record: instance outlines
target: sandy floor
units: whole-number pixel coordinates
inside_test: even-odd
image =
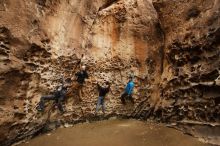
[[[133,120],[111,120],[107,121],[97,122],[90,124],[87,123],[83,124],[79,124],[72,127],[66,128],[60,128],[55,131],[51,133],[40,136],[23,144],[18,146],[209,146],[208,144],[204,144],[200,142],[196,139],[190,136],[182,134],[182,133],[176,130],[159,125],[154,124],[150,123],[144,123],[139,121]]]

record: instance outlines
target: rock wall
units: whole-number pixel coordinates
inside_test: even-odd
[[[158,1],[154,3],[154,6],[157,10],[163,31],[165,35],[165,43],[164,54],[165,58],[163,66],[164,69],[161,78],[160,90],[161,94],[161,99],[159,105],[151,115],[155,119],[164,122],[170,122],[177,127],[185,132],[200,138],[207,142],[217,145],[219,145],[219,139],[220,105],[220,88],[219,79],[220,73],[219,71],[220,67],[219,63],[220,59],[220,1],[216,0],[209,1],[205,0],[176,1],[172,0],[170,1],[166,0],[164,1]]]
[[[103,83],[104,80],[109,80],[112,84],[112,91],[107,102],[107,116],[118,115],[131,116],[135,118],[150,118],[165,122],[183,122],[187,120],[213,122],[219,122],[219,37],[220,33],[219,26],[220,5],[219,0],[209,0],[181,1],[167,0],[161,1],[139,0],[30,0],[1,0],[0,5],[0,109],[0,145],[7,145],[34,134],[44,127],[48,120],[57,121],[61,124],[75,122],[93,117],[97,96],[96,81]],[[37,103],[42,95],[50,93],[60,82],[61,77],[73,79],[75,72],[79,70],[77,63],[80,58],[84,64],[86,64],[90,78],[86,82],[83,92],[83,101],[78,103],[75,89],[70,89],[71,94],[65,102],[66,113],[62,115],[55,109],[50,108],[52,104],[48,104],[45,113],[37,113],[35,108]],[[135,105],[122,106],[119,97],[122,92],[130,74],[134,74],[136,84],[134,93]]]
[[[148,96],[159,82],[160,78],[161,60],[160,51],[163,37],[161,34],[157,13],[151,1],[139,0],[101,0],[97,1],[83,0],[32,0],[28,1],[22,0],[9,0],[0,2],[0,38],[1,50],[0,57],[1,61],[0,66],[0,107],[1,111],[0,126],[0,140],[1,145],[7,145],[37,132],[44,126],[47,120],[54,121],[59,121],[63,123],[78,121],[87,117],[93,116],[98,94],[95,82],[97,81],[101,83],[105,80],[109,80],[112,84],[112,91],[109,95],[110,100],[106,101],[107,107],[107,115],[129,115],[137,104]],[[50,109],[51,103],[48,104],[45,113],[37,113],[36,106],[41,96],[45,94],[49,94],[60,82],[61,76],[66,79],[74,77],[75,72],[79,70],[77,63],[80,58],[86,66],[90,77],[83,89],[83,101],[78,103],[75,89],[70,89],[71,94],[67,99],[65,103],[66,112],[63,116],[55,109]],[[134,74],[136,84],[134,97],[136,105],[121,106],[119,97],[122,92],[130,74]],[[152,101],[156,102],[157,97],[155,96]],[[84,54],[83,58],[80,57]]]
[[[161,108],[157,113],[162,116],[163,121],[173,121],[190,120],[212,122],[219,122],[220,115],[219,111],[220,107],[219,99],[220,95],[219,73],[220,42],[219,38],[220,34],[220,1],[216,0],[210,1],[203,0],[205,1],[195,0],[197,1],[183,1],[179,2],[175,1],[166,1],[154,3],[155,7],[158,11],[163,30],[165,34],[165,48],[164,50],[166,58],[164,62],[164,69],[161,82],[161,91],[162,101]]]

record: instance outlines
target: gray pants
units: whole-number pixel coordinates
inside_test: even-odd
[[[99,96],[98,99],[97,105],[96,108],[96,114],[99,110],[101,105],[102,109],[102,112],[105,113],[105,106],[104,101],[104,97]]]

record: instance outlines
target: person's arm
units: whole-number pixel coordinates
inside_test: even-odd
[[[78,72],[74,74],[76,75],[74,76],[78,77],[80,73],[81,72]]]
[[[97,83],[98,91],[100,91],[101,85],[100,87],[99,83]]]
[[[54,94],[57,93],[60,86],[56,86],[55,90],[53,92]]]
[[[109,93],[110,91],[113,96],[113,93],[111,87],[112,86],[109,86],[108,91]]]
[[[77,61],[77,65],[80,65],[81,61],[81,59],[78,59]]]

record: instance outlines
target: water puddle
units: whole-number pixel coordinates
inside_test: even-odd
[[[145,123],[140,121],[134,120],[109,120],[107,121],[103,121],[99,122],[78,124],[72,127],[66,128],[60,128],[52,132],[35,138],[25,143],[18,145],[21,146],[210,146],[207,144],[201,143],[196,139],[190,136],[184,134],[177,130],[165,127],[166,126],[150,123]]]

